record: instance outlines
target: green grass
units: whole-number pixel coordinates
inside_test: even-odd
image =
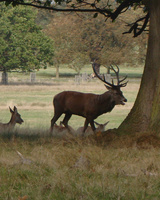
[[[53,97],[58,93],[64,90],[76,90],[84,92],[91,92],[99,94],[105,92],[105,87],[97,80],[84,84],[78,86],[74,84],[74,81],[64,84],[62,83],[58,85],[52,86],[54,85],[45,86],[47,85],[38,85],[34,86],[26,85],[22,85],[1,86],[1,95],[0,99],[1,103],[1,107],[0,120],[5,123],[9,121],[10,115],[8,108],[9,106],[13,107],[14,105],[17,106],[18,110],[22,117],[25,122],[21,127],[33,127],[35,128],[41,126],[48,129],[50,125],[50,121],[53,116],[53,107],[52,103],[53,101]],[[126,89],[124,87],[124,94],[128,101],[125,106],[116,106],[112,112],[103,115],[97,118],[98,122],[104,123],[107,121],[111,121],[106,128],[114,128],[119,126],[119,125],[128,113],[135,100],[137,91],[136,88],[140,87],[138,83],[134,84],[129,82],[128,87],[132,86],[132,90]],[[84,118],[77,116],[72,116],[71,121],[70,119],[69,124],[75,128],[82,126],[84,122]],[[59,120],[59,121],[63,119],[63,115]]]
[[[54,84],[55,82],[56,81],[56,83],[63,82],[74,79],[75,75],[77,75],[77,73],[72,69],[71,69],[64,65],[61,65],[59,70],[61,79],[59,80],[55,80],[56,70],[54,66],[46,69],[41,69],[38,71],[36,71],[36,79],[38,83],[50,83]],[[121,77],[126,75],[130,78],[141,78],[142,76],[143,70],[143,66],[135,68],[120,66]],[[15,73],[9,73],[8,75],[10,84],[15,82],[18,83],[30,83],[30,73],[13,72]],[[93,73],[92,67],[91,65],[87,65],[82,68],[81,73],[81,74],[84,73],[90,74],[89,75]],[[106,73],[106,68],[102,66],[100,71],[102,72],[100,73]],[[110,74],[114,75],[113,73]]]
[[[11,85],[3,86],[1,84],[1,94],[0,98],[1,106],[0,121],[5,122],[9,121],[10,114],[7,107],[16,105],[25,122],[21,127],[28,127],[35,128],[40,126],[44,128],[48,129],[50,125],[50,121],[53,116],[53,104],[52,106],[53,97],[58,93],[64,90],[77,90],[83,92],[102,93],[106,90],[102,83],[98,80],[94,79],[89,82],[84,82],[80,85],[76,85],[74,81],[74,77],[75,73],[74,70],[66,68],[64,65],[60,69],[60,73],[65,75],[71,72],[73,76],[68,78],[68,76],[60,78],[59,80],[55,79],[55,68],[42,69],[36,73],[36,78],[39,83],[43,83],[45,84],[26,85],[24,80],[29,80],[29,74],[15,73],[9,73],[9,83],[11,80],[12,84]],[[97,119],[98,122],[105,123],[106,121],[110,121],[106,128],[117,128],[124,119],[126,117],[134,102],[138,91],[140,80],[138,77],[140,77],[142,73],[143,68],[133,68],[121,67],[121,71],[124,74],[128,74],[128,78],[129,82],[126,88],[123,88],[124,96],[129,100],[125,107],[121,106],[115,107],[111,113],[104,114]],[[80,126],[83,126],[84,121],[83,117],[73,116],[72,117],[69,123],[72,126],[76,129]],[[83,72],[92,73],[92,69],[91,66],[87,66],[81,71]],[[105,73],[106,69],[102,67],[101,71]],[[18,79],[20,82],[16,84]],[[59,121],[64,117],[62,116]],[[51,83],[47,85],[45,83]],[[23,82],[22,85],[19,83]]]

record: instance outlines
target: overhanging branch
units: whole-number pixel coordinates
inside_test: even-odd
[[[77,6],[79,3],[79,6],[74,7],[72,3],[68,9],[67,7],[63,8],[64,7],[58,7],[58,8],[51,5],[52,1],[46,0],[46,2],[44,2],[40,0],[34,0],[31,2],[28,0],[25,3],[25,0],[0,0],[0,2],[6,2],[6,5],[12,4],[13,6],[20,5],[28,6],[37,8],[42,9],[44,9],[57,12],[82,12],[87,13],[85,12],[91,13],[95,13],[94,17],[96,17],[98,12],[106,17],[106,19],[110,18],[114,21],[120,14],[127,11],[130,6],[133,6],[137,4],[138,4],[139,6],[142,1],[143,0],[125,0],[121,3],[119,5],[115,10],[110,9],[110,6],[109,8],[105,7],[101,8],[97,6],[99,2],[99,0],[95,0],[94,3],[86,1],[81,0],[77,0]],[[133,32],[134,33],[134,37],[136,37],[142,33],[145,29],[149,20],[149,14],[148,14],[143,18],[141,18],[135,22],[130,25],[131,27],[128,32],[125,32],[124,34]],[[144,22],[141,28],[139,28],[139,26],[138,22],[142,22],[144,19]],[[59,0],[60,3],[65,2],[64,0]],[[85,4],[86,8],[82,8]],[[66,3],[66,5],[70,5],[68,4]],[[107,5],[108,7],[108,2]]]
[[[136,37],[142,33],[145,29],[147,26],[149,19],[149,13],[146,13],[148,14],[144,17],[139,19],[135,22],[129,25],[130,26],[132,27],[129,29],[129,31],[122,33],[125,34],[133,32],[134,33],[134,37]],[[144,19],[144,22],[141,28],[139,28],[139,26],[138,22],[142,22]]]
[[[111,15],[111,11],[109,9],[105,9],[95,8],[97,7],[93,8],[84,8],[85,9],[81,8],[57,8],[50,5],[48,6],[44,5],[46,4],[41,4],[36,1],[34,1],[31,3],[26,2],[22,1],[15,0],[9,1],[4,0],[0,0],[0,2],[10,2],[12,4],[14,3],[16,5],[21,5],[33,7],[41,9],[43,9],[59,12],[90,12],[94,13],[96,12],[100,13],[104,13],[108,15]],[[90,6],[92,7],[94,6],[91,6],[91,3]]]

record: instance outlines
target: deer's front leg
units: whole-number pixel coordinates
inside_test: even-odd
[[[94,133],[96,129],[94,124],[94,120],[91,120],[90,123],[91,127],[93,131]]]

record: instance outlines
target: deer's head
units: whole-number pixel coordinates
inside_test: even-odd
[[[124,83],[121,83],[128,77],[126,76],[122,79],[120,81],[119,76],[119,68],[116,64],[117,71],[111,64],[110,69],[113,70],[116,75],[117,81],[117,85],[115,85],[113,80],[112,78],[112,83],[111,83],[107,81],[106,80],[104,75],[99,75],[96,71],[94,67],[94,66],[93,64],[93,69],[95,74],[101,81],[105,83],[105,87],[109,90],[110,94],[113,98],[115,102],[116,105],[125,105],[125,102],[127,102],[127,100],[123,95],[122,90],[121,92],[121,87],[125,87],[127,85],[128,81]]]
[[[22,118],[21,117],[21,116],[18,112],[16,107],[15,108],[15,105],[13,110],[9,107],[12,117],[11,118],[11,122],[14,124],[19,123],[17,124],[22,124],[24,122]]]

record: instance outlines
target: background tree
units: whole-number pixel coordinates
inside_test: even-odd
[[[128,10],[122,18],[121,16],[121,20],[117,20],[113,23],[110,21],[105,21],[103,15],[96,18],[88,14],[84,13],[77,15],[75,13],[69,14],[63,13],[53,14],[52,20],[50,22],[45,31],[55,42],[55,47],[56,61],[55,65],[62,63],[68,64],[79,73],[81,68],[92,61],[96,60],[98,68],[101,65],[109,65],[114,63],[119,64],[125,64],[129,65],[136,66],[144,64],[145,55],[146,51],[146,39],[147,35],[144,34],[137,38],[132,42],[130,42],[131,38],[133,40],[131,35],[121,35],[125,30],[124,23],[121,22],[126,20],[126,24],[131,18],[131,12],[134,18],[139,17],[139,11]]]
[[[1,54],[0,63],[0,71],[3,71],[5,73],[8,71],[16,70],[21,71],[32,71],[41,67],[46,67],[48,63],[52,64],[54,50],[53,47],[53,41],[43,33],[41,27],[35,23],[36,13],[33,9],[21,6],[13,8],[12,6],[6,7],[2,2],[0,5],[0,56]]]
[[[52,19],[46,29],[44,29],[44,32],[54,40],[55,55],[54,60],[54,65],[56,68],[56,76],[58,79],[59,75],[59,68],[60,64],[67,64],[70,68],[74,69],[77,73],[80,73],[81,68],[85,66],[84,65],[89,63],[89,60],[84,50],[84,47],[79,36],[79,34],[75,26],[75,21],[72,20],[75,18],[70,15],[57,14],[53,13]]]

